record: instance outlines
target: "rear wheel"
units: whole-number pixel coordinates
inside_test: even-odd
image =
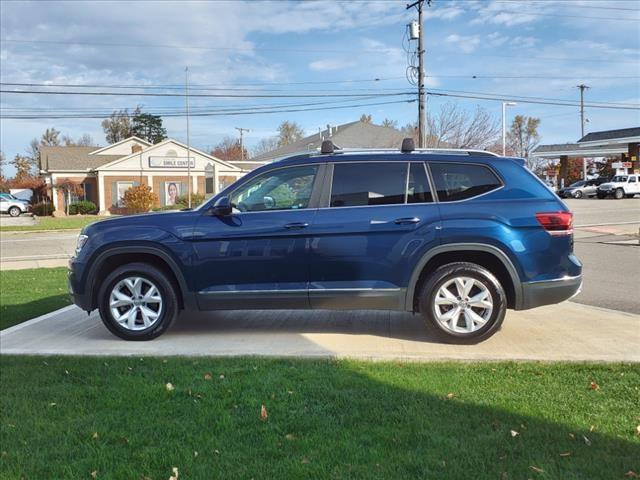
[[[619,188],[615,190],[615,194],[614,195],[615,199],[623,199],[625,196],[624,190],[621,188]]]
[[[13,206],[8,209],[8,212],[11,217],[18,217],[21,213],[21,211],[19,207]]]
[[[461,262],[445,265],[437,269],[427,280],[421,290],[419,302],[420,311],[438,338],[448,343],[471,344],[487,339],[500,329],[506,312],[507,301],[504,289],[496,277],[483,267],[472,263]]]
[[[153,266],[142,263],[132,263],[121,266],[108,275],[98,292],[98,301],[100,316],[106,327],[114,334],[126,340],[150,340],[165,332],[177,316],[178,312],[178,301],[173,285],[165,273]]]
[[[577,190],[574,194],[574,198],[579,199],[581,199],[583,196],[583,192],[579,190]]]

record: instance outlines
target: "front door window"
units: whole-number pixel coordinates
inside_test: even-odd
[[[231,202],[234,209],[240,212],[253,212],[277,210],[306,209],[309,205],[310,199],[318,169],[317,165],[277,169],[259,176],[241,186],[231,194]]]

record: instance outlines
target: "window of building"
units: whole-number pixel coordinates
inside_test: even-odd
[[[502,184],[499,179],[492,170],[485,166],[469,164],[443,163],[431,163],[430,166],[437,192],[439,200],[444,202],[449,201],[455,201],[468,199],[494,190],[502,186]]]
[[[428,203],[433,201],[433,199],[424,163],[410,163],[409,178],[407,188],[407,203]]]
[[[314,181],[316,177],[318,166],[302,166],[279,169],[266,173],[255,178],[246,183],[233,192],[231,199],[232,206],[241,212],[249,212],[275,210],[300,209],[307,208],[310,200]]]
[[[375,163],[334,163],[330,207],[344,207],[399,204],[405,203],[405,198],[408,164],[403,162]]]
[[[135,182],[130,182],[117,182],[114,184],[114,191],[115,195],[112,196],[112,202],[115,206],[120,207],[124,207],[124,193],[130,188],[134,186]]]

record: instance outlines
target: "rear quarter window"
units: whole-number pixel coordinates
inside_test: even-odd
[[[492,191],[502,187],[502,182],[491,169],[484,165],[472,164],[444,163],[430,163],[430,167],[437,193],[439,201],[443,202],[464,200],[478,196]]]

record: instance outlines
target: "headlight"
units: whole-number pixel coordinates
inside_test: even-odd
[[[80,234],[78,237],[75,251],[76,255],[80,253],[81,250],[86,243],[88,239],[88,235]]]

